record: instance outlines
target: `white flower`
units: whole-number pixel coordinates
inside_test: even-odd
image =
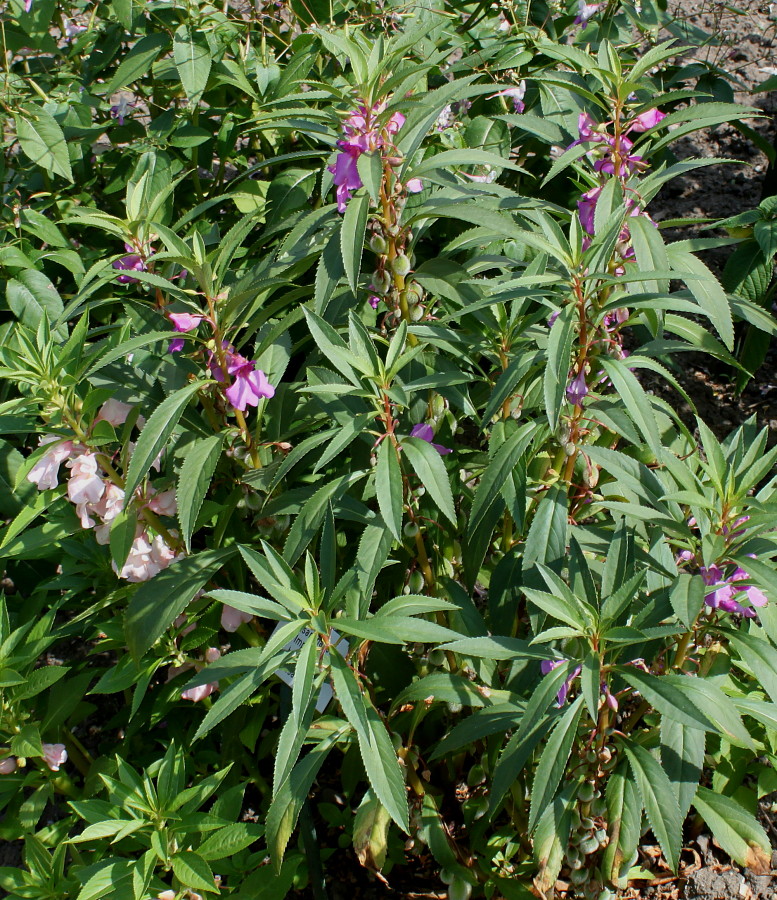
[[[102,497],[105,490],[105,484],[102,477],[98,473],[97,457],[92,453],[84,453],[67,463],[72,472],[68,485],[68,497],[74,504],[79,505],[89,503],[97,503]]]
[[[124,403],[111,397],[102,407],[95,421],[106,421],[115,427],[124,424],[129,414],[133,408],[131,405]]]
[[[250,613],[243,612],[229,605],[224,604],[221,615],[221,626],[228,632],[232,633],[238,630],[241,624],[246,623],[251,621],[253,617]]]
[[[148,506],[152,511],[160,515],[173,516],[177,513],[177,506],[175,492],[174,490],[169,490],[161,493],[155,494],[149,499]]]

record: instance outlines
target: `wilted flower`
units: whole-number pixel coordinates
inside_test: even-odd
[[[432,427],[424,422],[414,425],[409,436],[418,438],[430,444],[441,455],[445,455],[452,452],[452,450],[436,443],[431,440],[434,435]]]
[[[43,754],[43,758],[50,770],[55,771],[59,771],[60,766],[64,764],[68,759],[68,755],[64,744],[59,743],[55,744],[42,743]]]

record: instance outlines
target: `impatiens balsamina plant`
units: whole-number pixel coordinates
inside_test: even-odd
[[[731,236],[667,240],[651,212],[651,200],[678,175],[720,160],[674,158],[672,142],[693,132],[758,114],[708,94],[722,72],[680,63],[669,17],[653,2],[374,5],[285,2],[273,6],[9,0],[4,28],[4,145],[0,256],[6,287],[0,346],[3,600],[0,606],[0,838],[21,846],[20,864],[0,869],[0,884],[12,899],[282,898],[301,889],[320,899],[350,859],[409,894],[431,875],[449,898],[608,897],[630,881],[678,871],[684,839],[706,828],[730,859],[761,874],[770,868],[770,842],[755,814],[760,797],[774,791],[777,747],[777,451],[752,419],[725,436],[699,418],[683,386],[681,353],[707,353],[748,380],[777,326],[753,285],[771,267],[770,205],[729,221]],[[699,252],[736,245],[720,284]],[[677,404],[645,391],[645,374],[665,381]]]

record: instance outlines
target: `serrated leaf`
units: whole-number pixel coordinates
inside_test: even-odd
[[[68,146],[62,129],[54,117],[44,109],[36,106],[25,111],[28,115],[16,114],[15,118],[17,138],[24,154],[33,162],[52,174],[61,175],[70,182],[74,182],[69,155]]]
[[[577,725],[583,710],[583,697],[579,695],[556,724],[551,735],[546,744],[536,768],[532,790],[530,814],[528,824],[529,832],[533,831],[540,815],[552,801],[565,770],[577,732]]]
[[[568,383],[573,341],[575,336],[576,308],[573,303],[569,303],[562,310],[551,327],[548,339],[547,360],[543,380],[545,410],[551,429],[555,431],[563,408],[566,389]]]
[[[125,508],[130,503],[139,484],[146,475],[159,454],[165,448],[190,400],[207,382],[195,381],[176,391],[159,404],[149,418],[142,430],[131,458],[125,482]]]
[[[739,864],[749,869],[756,875],[768,874],[770,870],[772,849],[769,838],[760,823],[737,803],[734,799],[700,786],[692,803],[711,830],[715,838],[726,853]]]
[[[176,497],[181,533],[188,552],[191,548],[190,542],[200,509],[208,491],[214,473],[222,452],[223,435],[213,435],[198,439],[188,446],[179,473]]]
[[[173,872],[183,885],[194,890],[203,890],[212,892],[214,888],[214,881],[213,874],[207,862],[198,854],[192,851],[181,851],[171,858]]]
[[[661,725],[661,762],[668,777],[675,790],[681,817],[685,818],[695,795],[701,777],[705,750],[706,735],[697,729],[686,726],[678,720],[662,716]]]
[[[457,520],[448,473],[440,455],[431,444],[418,438],[408,437],[402,441],[402,449],[421,483],[426,489],[439,510],[456,527]]]
[[[161,30],[143,37],[135,44],[122,60],[113,77],[105,87],[105,94],[109,96],[124,87],[133,83],[137,80],[151,72],[152,64],[169,44],[169,35]]]
[[[674,791],[667,775],[653,756],[641,745],[624,738],[623,746],[635,777],[640,796],[650,824],[671,870],[676,873],[679,863],[679,858],[682,842],[682,820]]]
[[[384,521],[397,541],[401,542],[402,538],[401,533],[403,514],[403,488],[402,475],[396,448],[390,439],[384,439],[378,448],[375,482],[375,489],[378,502],[378,506]]]
[[[186,25],[182,25],[175,31],[173,46],[173,57],[190,106],[196,104],[204,92],[207,84],[212,62],[210,49],[203,33],[191,32]]]
[[[342,257],[344,270],[351,290],[356,293],[361,264],[367,220],[369,211],[369,198],[367,194],[358,194],[349,200],[344,214],[340,236]]]

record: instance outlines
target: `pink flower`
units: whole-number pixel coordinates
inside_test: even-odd
[[[441,455],[445,455],[452,452],[452,450],[441,445],[437,444],[432,441],[434,434],[432,427],[424,422],[414,425],[409,436],[418,438],[430,444]]]
[[[410,179],[405,183],[405,187],[408,192],[413,194],[422,192],[424,188],[423,182],[421,178],[416,177]]]
[[[337,188],[336,194],[339,213],[344,213],[349,199],[354,190],[361,188],[363,184],[358,171],[357,161],[363,150],[356,145],[340,141],[338,145],[342,152],[338,154],[334,165],[328,167],[333,176],[333,181]]]
[[[578,121],[579,139],[577,143],[589,141],[599,141],[603,140],[603,136],[594,130],[599,126],[587,112],[581,112],[578,117]]]
[[[224,603],[221,615],[221,626],[228,632],[235,633],[242,624],[250,622],[253,617],[251,614],[238,610]]]
[[[55,744],[42,743],[43,754],[43,758],[50,770],[55,771],[59,771],[60,766],[64,764],[68,759],[68,755],[64,744],[59,743]]]
[[[68,440],[64,441],[57,435],[48,434],[39,438],[39,446],[53,444],[35,464],[27,475],[27,480],[35,484],[39,490],[49,490],[58,487],[58,474],[61,463],[67,459],[74,450],[73,442]]]
[[[103,545],[109,544],[111,523],[121,512],[124,502],[125,494],[124,490],[110,482],[105,485],[105,491],[100,501],[95,504],[91,504],[91,512],[102,520],[102,523],[95,528],[95,538],[98,544]]]
[[[94,422],[105,421],[115,427],[124,424],[129,414],[134,407],[129,404],[124,403],[113,398],[111,398],[102,406]]]
[[[234,380],[224,393],[232,406],[237,410],[244,411],[247,406],[258,406],[259,400],[264,398],[269,399],[274,396],[275,390],[262,370],[256,369],[256,361],[250,361],[235,352],[231,348],[227,348],[227,372]],[[225,378],[221,368],[213,358],[211,364],[211,370],[217,381],[224,382]]]
[[[4,775],[11,774],[16,771],[18,767],[16,758],[12,756],[1,759],[0,762],[0,775]]]
[[[557,703],[559,707],[564,705],[570,688],[572,683],[581,673],[581,667],[577,666],[567,677],[558,692],[557,697]],[[565,662],[564,660],[543,660],[540,665],[542,675],[546,675]]]
[[[371,295],[368,301],[370,305],[373,309],[377,309],[380,302],[380,298],[375,295]]]
[[[166,568],[179,556],[173,549],[168,546],[165,540],[161,535],[157,535],[151,540],[146,532],[142,531],[134,540],[125,564],[119,572],[114,562],[114,569],[119,577],[134,583],[139,583],[149,580]]]
[[[209,696],[219,688],[219,682],[212,682],[190,688],[181,692],[181,698],[195,702],[201,701]]]
[[[388,134],[393,135],[397,134],[405,123],[406,119],[404,115],[399,112],[394,112],[385,125],[385,129]]]
[[[203,314],[181,313],[170,313],[168,317],[173,326],[175,331],[180,332],[188,332],[196,328],[202,320],[206,318]]]
[[[644,112],[639,115],[633,120],[628,129],[639,133],[644,132],[656,126],[666,117],[666,114],[655,108]]]

